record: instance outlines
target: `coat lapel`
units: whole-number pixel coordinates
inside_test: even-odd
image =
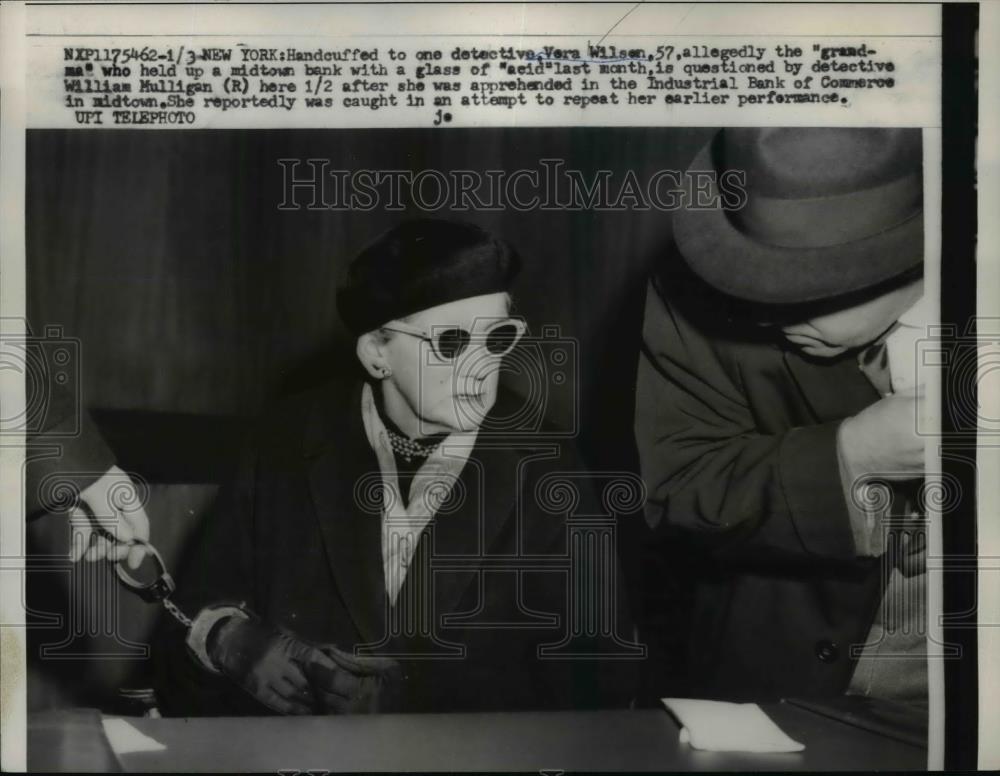
[[[518,455],[507,445],[498,445],[480,437],[459,478],[460,484],[454,493],[462,499],[452,512],[447,506],[434,517],[430,534],[426,530],[420,539],[435,565],[446,564],[450,558],[465,558],[463,565],[469,571],[441,570],[433,573],[434,597],[437,610],[442,615],[454,612],[465,592],[478,576],[470,567],[468,559],[480,557],[489,552],[514,515]]]
[[[308,481],[318,523],[330,568],[359,633],[368,642],[378,641],[384,633],[386,597],[381,554],[381,516],[378,498],[367,496],[381,491],[378,464],[365,436],[360,416],[360,385],[355,390],[316,404],[308,430],[304,454],[308,461]]]

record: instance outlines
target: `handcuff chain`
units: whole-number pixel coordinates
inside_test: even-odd
[[[193,621],[188,617],[167,597],[162,599],[161,602],[164,608],[177,620],[186,628],[190,628]]]

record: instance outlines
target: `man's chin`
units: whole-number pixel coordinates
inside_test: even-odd
[[[784,337],[788,345],[802,353],[814,358],[833,358],[842,354],[848,350],[847,346],[832,345],[809,335],[785,332]]]
[[[845,353],[849,348],[841,346],[834,346],[818,343],[803,344],[795,343],[794,347],[804,354],[812,358],[829,359],[837,357]]]

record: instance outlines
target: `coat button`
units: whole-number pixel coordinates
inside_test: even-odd
[[[815,653],[818,659],[825,663],[831,663],[837,660],[840,653],[839,646],[834,642],[827,640],[821,640],[815,643]]]

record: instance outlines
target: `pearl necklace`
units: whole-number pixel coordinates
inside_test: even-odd
[[[404,435],[397,433],[391,429],[386,428],[391,447],[398,454],[409,464],[414,458],[427,458],[440,445],[440,440],[436,440],[429,444],[416,440],[411,439]]]

